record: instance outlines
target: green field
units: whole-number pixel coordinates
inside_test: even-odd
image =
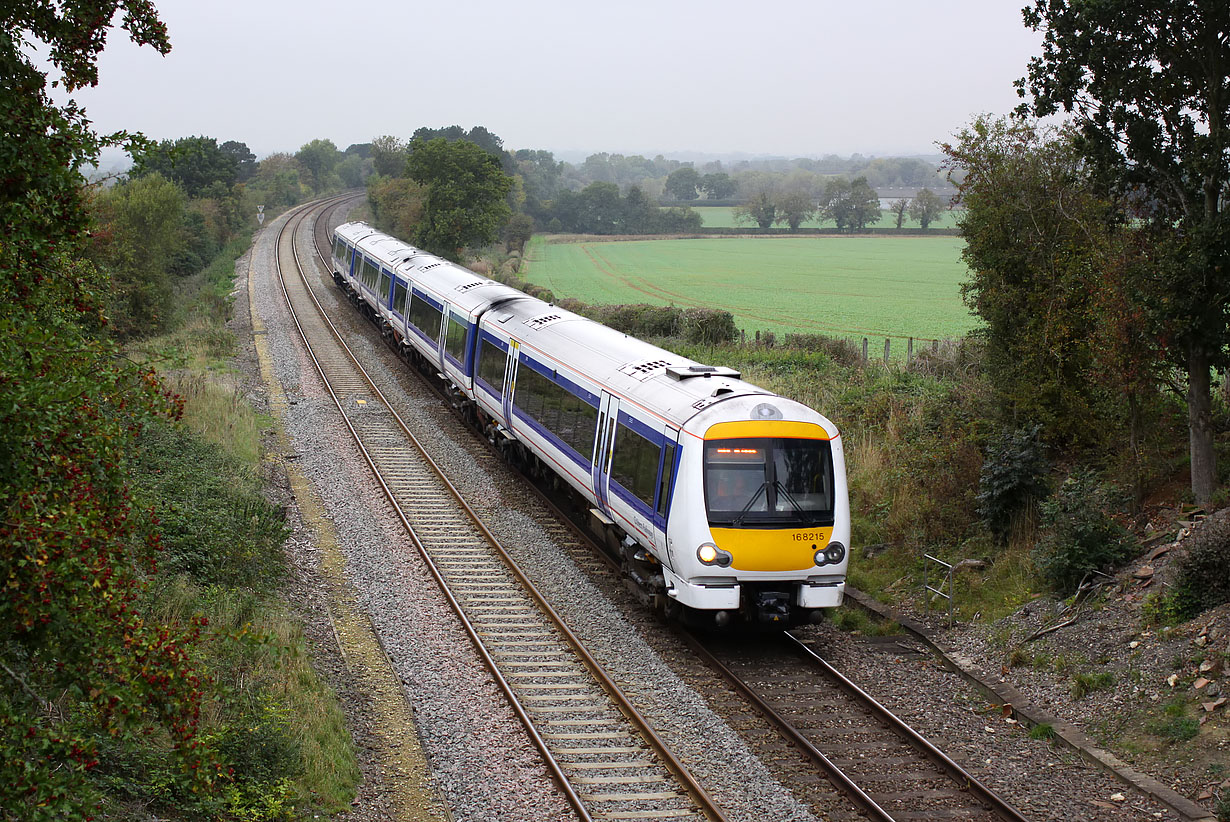
[[[716,207],[692,206],[693,210],[700,214],[705,228],[757,227],[753,224],[738,223],[734,220],[732,207]],[[944,211],[940,217],[931,224],[929,228],[942,229],[955,229],[957,219],[961,212],[957,211]],[[884,210],[880,223],[873,224],[872,228],[896,228],[895,216]],[[830,220],[811,220],[800,225],[805,228],[835,228],[835,224]],[[916,229],[921,227],[917,221],[909,218],[908,213],[902,227]],[[781,230],[787,231],[789,227],[781,226]]]
[[[732,312],[739,327],[750,335],[760,330],[781,333],[821,333],[833,336],[938,339],[962,336],[976,324],[960,298],[960,286],[969,273],[960,256],[963,240],[954,236],[853,238],[814,236],[791,238],[749,237],[605,242],[550,242],[538,236],[527,246],[523,275],[528,281],[551,289],[557,298],[574,297],[588,303],[636,303],[723,308]]]

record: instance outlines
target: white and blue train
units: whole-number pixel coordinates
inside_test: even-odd
[[[605,533],[635,591],[670,615],[720,627],[736,620],[764,624],[792,624],[816,619],[823,609],[842,604],[851,536],[843,445],[835,425],[814,410],[745,382],[731,369],[701,365],[537,299],[416,248],[356,221],[334,229],[332,261],[334,280],[408,358],[438,374],[498,446],[523,465],[564,482],[589,506],[592,524]]]

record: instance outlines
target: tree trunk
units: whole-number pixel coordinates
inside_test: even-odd
[[[1216,462],[1211,417],[1211,401],[1210,368],[1208,355],[1199,344],[1192,344],[1189,349],[1188,370],[1188,398],[1192,489],[1197,505],[1208,505],[1215,490]]]

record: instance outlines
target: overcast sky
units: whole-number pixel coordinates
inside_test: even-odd
[[[1022,0],[824,0],[768,2],[634,0],[612,3],[464,0],[417,3],[392,0],[155,0],[174,47],[166,57],[132,44],[115,29],[100,60],[100,86],[74,94],[100,131],[138,130],[155,139],[200,135],[243,141],[258,155],[297,149],[312,138],[329,138],[340,148],[387,133],[406,138],[419,126],[483,125],[504,139],[505,148],[679,156],[689,152],[767,154],[784,156],[927,154],[978,113],[1006,113],[1018,102],[1013,86],[1042,39],[1021,24]]]

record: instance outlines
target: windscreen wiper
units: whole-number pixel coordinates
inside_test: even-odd
[[[762,492],[766,492],[770,482],[766,480],[761,484],[753,495],[743,507],[739,513],[731,523],[736,527],[741,526],[746,515],[759,498]]]

